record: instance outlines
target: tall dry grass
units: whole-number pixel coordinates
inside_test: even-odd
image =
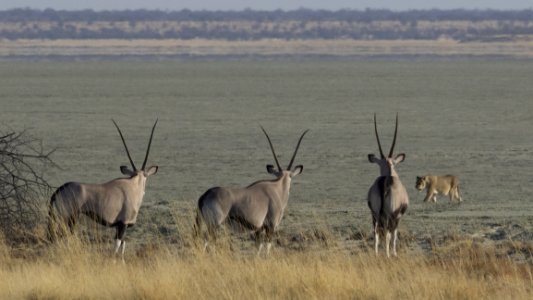
[[[404,254],[397,258],[388,259],[363,250],[354,252],[323,249],[319,251],[289,251],[279,247],[268,257],[257,258],[254,254],[231,249],[222,245],[206,255],[189,241],[180,248],[173,244],[161,242],[128,251],[126,265],[109,255],[111,245],[103,244],[92,245],[82,238],[73,236],[53,245],[37,244],[32,247],[11,249],[2,243],[0,247],[0,299],[166,299],[170,298],[187,299],[266,299],[279,298],[308,299],[531,299],[533,292],[532,264],[515,262],[500,256],[495,249],[467,239],[457,239],[434,247],[431,254]]]

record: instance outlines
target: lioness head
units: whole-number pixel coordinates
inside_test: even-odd
[[[417,190],[421,191],[426,188],[427,181],[427,177],[425,176],[420,176],[422,177],[417,176],[416,181],[416,186],[415,186]]]

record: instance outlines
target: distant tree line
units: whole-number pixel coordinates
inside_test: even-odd
[[[282,10],[264,11],[247,9],[242,11],[192,11],[187,9],[176,11],[145,10],[99,11],[87,10],[71,11],[47,9],[43,10],[38,10],[26,8],[0,11],[0,20],[4,22],[39,21],[51,21],[55,22],[64,21],[92,22],[99,21],[219,21],[326,21],[330,20],[352,22],[393,21],[407,21],[418,20],[433,21],[454,20],[471,21],[476,22],[486,20],[505,20],[528,21],[533,20],[533,10],[511,10],[507,11],[497,10],[467,10],[463,9],[445,10],[432,9],[427,10],[392,11],[384,9],[376,9],[356,10],[344,9],[335,11],[303,9],[287,11]]]
[[[533,10],[508,11],[490,10],[414,10],[398,12],[379,9],[353,10],[340,10],[336,11],[301,9],[289,11],[278,10],[270,11],[245,10],[241,11],[193,11],[189,10],[173,11],[142,10],[105,11],[81,10],[77,11],[18,9],[0,11],[0,38],[11,39],[189,39],[196,38],[238,40],[252,40],[268,38],[289,39],[435,39],[443,37],[459,40],[478,39],[487,40],[519,35],[533,36]]]

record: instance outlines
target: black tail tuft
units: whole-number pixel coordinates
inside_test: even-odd
[[[382,176],[378,178],[378,186],[381,198],[381,209],[379,213],[379,215],[383,215],[384,203],[385,198],[387,197],[390,191],[390,186],[392,179],[390,176]]]
[[[55,219],[55,215],[53,211],[53,207],[54,203],[56,200],[56,195],[58,194],[59,190],[59,188],[51,197],[48,207],[48,223],[47,234],[47,238],[50,243],[53,243],[56,239],[56,233],[54,227]]]
[[[201,218],[200,214],[201,214],[200,210],[197,210],[195,219],[195,223],[193,226],[193,239],[195,239],[195,240],[199,237],[201,230]]]
[[[202,211],[203,205],[204,207],[204,202],[207,196],[211,191],[213,189],[210,189],[207,191],[199,198],[198,203],[198,208],[196,212],[195,223],[193,227],[193,239],[197,239],[201,233]]]

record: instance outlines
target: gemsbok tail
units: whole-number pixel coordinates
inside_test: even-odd
[[[197,240],[200,235],[201,231],[201,222],[202,222],[200,213],[201,214],[200,210],[197,210],[196,213],[195,219],[195,223],[193,226],[193,239]]]
[[[202,210],[204,203],[204,201],[209,191],[207,191],[199,198],[198,203],[198,207],[196,211],[195,224],[193,227],[193,237],[196,241],[197,240],[201,233],[202,221],[203,216],[202,215]]]
[[[53,207],[56,200],[56,196],[58,195],[59,191],[59,189],[54,192],[54,193],[51,197],[48,207],[48,219],[47,234],[47,238],[48,242],[53,243],[56,239],[57,231],[54,229],[54,225],[56,220],[54,211],[54,207]]]

